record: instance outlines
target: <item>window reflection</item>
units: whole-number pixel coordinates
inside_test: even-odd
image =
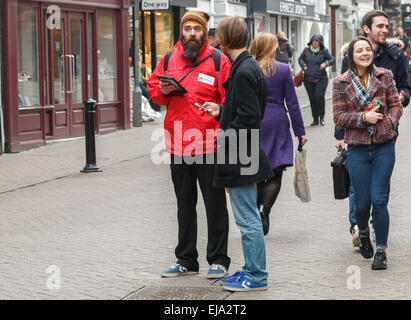
[[[156,12],[155,15],[156,40],[157,62],[159,62],[165,54],[173,48],[174,44],[173,20],[172,12]]]
[[[99,12],[97,18],[98,48],[98,69],[99,91],[99,101],[110,101],[117,100],[117,84],[116,80],[117,76],[116,65],[116,50],[115,35],[115,17],[113,13],[105,12]]]
[[[40,96],[39,91],[38,62],[38,58],[37,20],[37,9],[33,7],[19,5],[18,10],[18,88],[18,100],[19,106],[34,106],[40,104],[39,97]]]

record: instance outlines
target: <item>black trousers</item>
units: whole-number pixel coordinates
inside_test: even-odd
[[[323,78],[316,82],[309,82],[305,80],[303,82],[307,92],[309,98],[312,114],[314,121],[323,120],[325,113],[325,93],[327,88],[328,82],[328,78]]]
[[[213,188],[214,164],[200,163],[187,164],[182,158],[171,154],[171,175],[177,200],[178,236],[178,244],[175,251],[177,262],[185,267],[189,270],[199,271],[198,254],[196,247],[197,241],[197,213],[196,209],[198,197],[197,182],[198,181],[205,205],[207,220],[208,234],[207,253],[206,257],[209,264],[220,264],[224,266],[228,269],[231,261],[227,254],[229,223],[227,205],[225,191],[223,188]]]

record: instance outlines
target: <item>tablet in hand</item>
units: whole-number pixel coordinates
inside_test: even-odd
[[[187,91],[175,78],[168,76],[157,75],[157,78],[161,81],[166,82],[177,87],[178,88],[170,93],[175,95],[179,94],[183,94],[187,93]]]

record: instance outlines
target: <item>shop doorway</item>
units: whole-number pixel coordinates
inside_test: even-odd
[[[85,115],[83,102],[88,94],[88,79],[91,75],[87,74],[87,44],[88,46],[87,36],[86,13],[61,11],[60,28],[49,29],[45,27],[45,55],[46,53],[45,70],[45,93],[47,104],[54,107],[47,111],[45,119],[46,139],[51,140],[84,135]]]

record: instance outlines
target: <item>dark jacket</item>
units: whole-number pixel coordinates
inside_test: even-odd
[[[407,56],[410,50],[409,40],[408,36],[405,35],[402,37],[397,38],[399,39],[403,42],[404,46],[401,50],[401,52],[404,56],[404,52],[408,53],[407,54]]]
[[[288,63],[290,58],[291,58],[294,51],[294,49],[290,44],[288,40],[289,39],[279,38],[278,39],[278,47],[276,53],[275,59],[280,62],[287,63]]]
[[[302,52],[299,58],[299,65],[303,70],[306,65],[308,67],[304,72],[304,80],[314,80],[324,78],[328,78],[327,74],[326,69],[321,70],[320,67],[323,62],[327,63],[327,67],[335,63],[335,59],[324,46],[323,41],[323,37],[319,34],[314,34],[311,39],[307,46]],[[320,44],[320,51],[315,54],[310,50],[310,44],[316,39]]]
[[[273,176],[269,163],[260,143],[260,124],[264,114],[267,96],[267,81],[257,62],[252,58],[248,51],[244,51],[235,60],[230,71],[229,78],[223,85],[226,89],[225,100],[220,113],[220,132],[217,138],[217,162],[215,168],[214,183],[215,187],[238,187],[263,181]],[[247,154],[240,152],[247,148]],[[235,140],[239,143],[228,143]],[[223,159],[218,158],[223,155]]]
[[[385,44],[381,45],[377,52],[374,54],[374,58],[373,62],[375,66],[384,68],[390,70],[393,74],[397,90],[399,93],[402,89],[404,91],[405,99],[403,106],[404,108],[409,104],[410,98],[411,89],[408,83],[408,80],[406,64],[407,63],[405,56],[402,56],[399,50],[397,45],[386,42]],[[341,70],[341,75],[348,70],[348,50],[344,55]],[[334,135],[337,140],[344,140],[344,129],[336,127],[335,130]]]

